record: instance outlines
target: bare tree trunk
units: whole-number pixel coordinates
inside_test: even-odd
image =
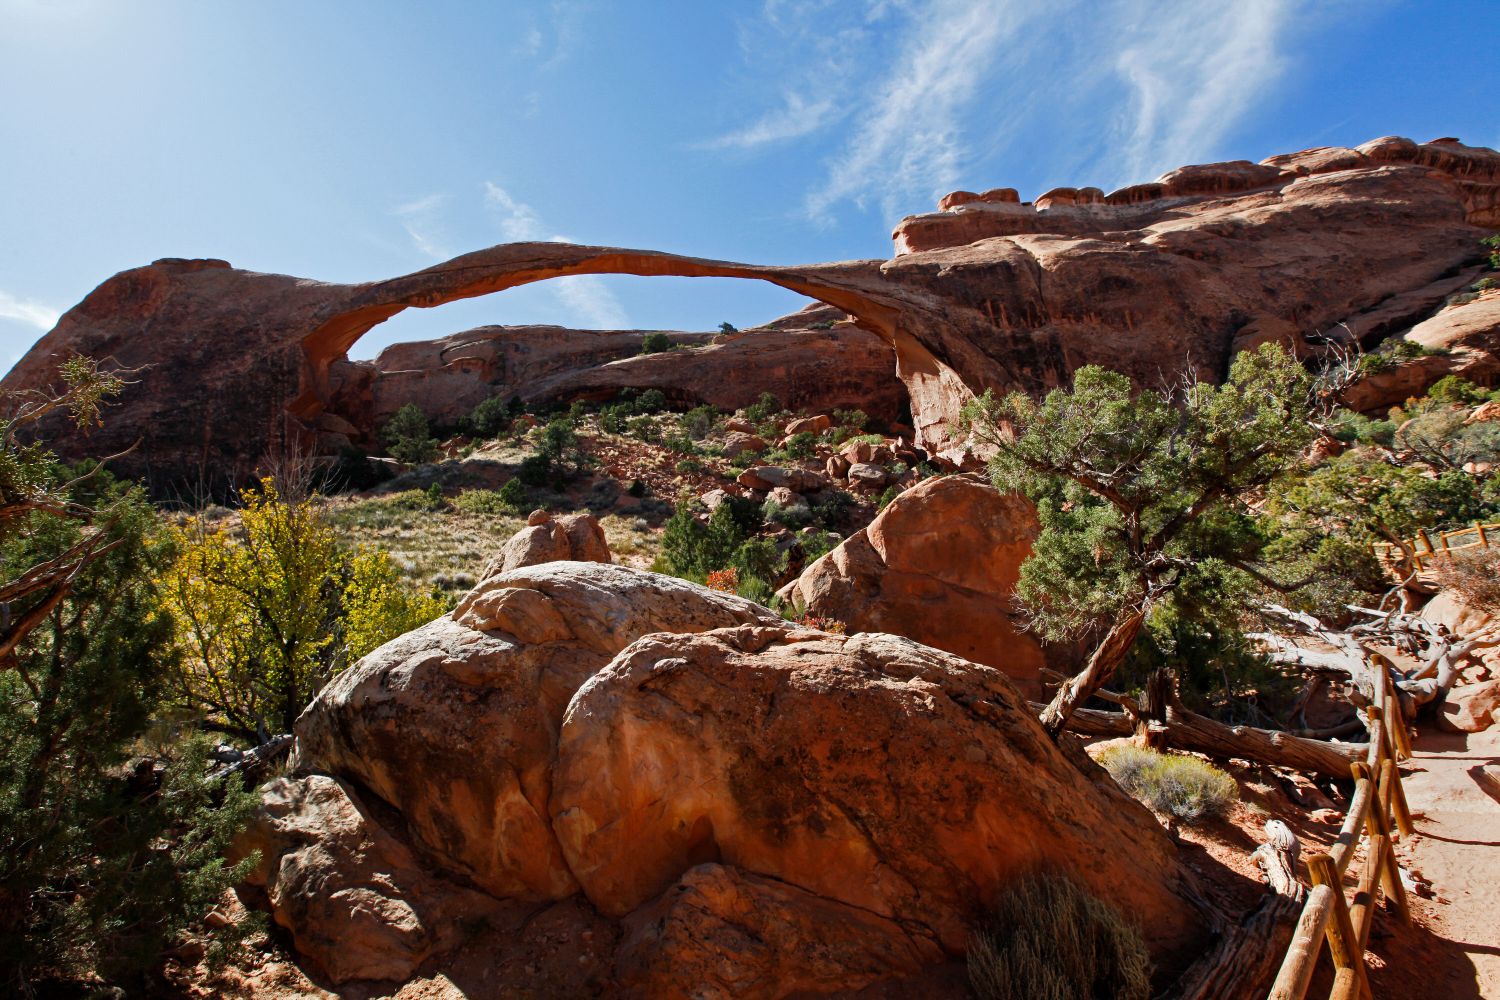
[[[1342,780],[1351,778],[1350,764],[1366,759],[1368,743],[1335,743],[1303,738],[1277,731],[1244,726],[1228,726],[1175,705],[1169,712],[1166,724],[1166,742],[1168,746],[1221,759],[1238,758]],[[1108,737],[1133,736],[1136,731],[1136,722],[1128,714],[1079,708],[1070,718],[1066,728],[1081,735]]]
[[[1117,621],[1095,649],[1085,668],[1060,687],[1053,699],[1040,713],[1039,719],[1043,727],[1053,739],[1065,728],[1069,719],[1080,706],[1107,682],[1124,660],[1143,626],[1145,614],[1143,610],[1133,610]]]
[[[1225,933],[1215,945],[1178,980],[1174,994],[1180,1000],[1247,1000],[1262,997],[1292,936],[1294,923],[1305,899],[1305,889],[1295,876],[1300,846],[1295,835],[1283,822],[1272,820],[1266,823],[1267,841],[1251,855],[1266,871],[1270,891],[1259,905]]]

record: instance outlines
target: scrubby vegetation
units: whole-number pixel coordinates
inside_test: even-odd
[[[1157,813],[1190,825],[1212,817],[1225,814],[1238,799],[1238,786],[1229,774],[1194,756],[1161,753],[1136,746],[1115,746],[1101,755],[1099,761],[1126,792]]]
[[[1150,959],[1139,932],[1116,909],[1065,877],[1034,873],[1013,883],[999,896],[988,923],[969,939],[966,963],[970,985],[979,1000],[1079,1000],[1083,998],[1110,998],[1114,1000],[1143,1000],[1150,996]]]

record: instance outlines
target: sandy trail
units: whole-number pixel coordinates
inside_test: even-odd
[[[1397,846],[1402,866],[1432,883],[1433,899],[1420,903],[1430,935],[1398,959],[1403,975],[1424,978],[1426,988],[1414,996],[1461,1000],[1472,997],[1500,999],[1500,803],[1474,778],[1479,769],[1488,766],[1500,774],[1500,729],[1476,734],[1447,734],[1427,727],[1413,744],[1414,759],[1403,767],[1405,788],[1418,833]]]

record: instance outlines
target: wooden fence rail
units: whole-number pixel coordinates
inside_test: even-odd
[[[1487,548],[1500,542],[1500,523],[1488,524],[1477,522],[1473,525],[1449,531],[1432,533],[1422,530],[1409,543],[1409,554],[1400,546],[1390,543],[1380,543],[1374,546],[1376,556],[1388,564],[1399,564],[1409,559],[1418,571],[1423,570],[1434,560],[1457,551],[1475,548]]]
[[[1388,671],[1380,670],[1383,681],[1376,703],[1367,708],[1371,736],[1365,761],[1350,765],[1356,786],[1340,834],[1328,851],[1310,856],[1306,861],[1313,887],[1307,895],[1294,934],[1269,995],[1270,1000],[1304,1000],[1325,943],[1332,958],[1335,975],[1329,1000],[1372,997],[1363,958],[1379,897],[1383,894],[1389,907],[1404,921],[1410,921],[1409,905],[1392,845],[1396,838],[1414,833],[1397,763],[1411,757],[1407,731]],[[1362,838],[1365,844],[1363,867],[1357,873],[1352,897],[1346,898],[1345,878]]]

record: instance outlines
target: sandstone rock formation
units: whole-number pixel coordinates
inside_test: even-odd
[[[1494,679],[1478,683],[1455,687],[1445,700],[1439,720],[1439,727],[1451,731],[1469,733],[1482,732],[1500,723],[1500,680]]]
[[[1363,412],[1380,412],[1423,394],[1429,385],[1447,375],[1455,375],[1485,386],[1493,386],[1500,382],[1500,288],[1484,290],[1474,298],[1448,305],[1404,333],[1403,339],[1418,345],[1429,353],[1401,362],[1387,370],[1375,372],[1354,385],[1345,394],[1346,405]]]
[[[336,981],[403,978],[434,953],[458,944],[463,920],[481,919],[496,907],[496,900],[429,873],[405,843],[382,827],[346,782],[315,774],[300,780],[276,779],[261,791],[261,813],[235,844],[239,857],[260,851],[259,865],[248,881],[267,890],[275,921],[291,932],[297,951]]]
[[[659,389],[673,402],[685,406],[709,403],[723,409],[743,408],[768,391],[794,410],[824,405],[863,409],[882,424],[898,419],[905,399],[891,347],[874,334],[842,320],[844,313],[818,305],[767,326],[730,334],[670,333],[672,341],[689,349],[642,355],[640,331],[592,331],[543,326],[478,328],[431,341],[392,345],[371,362],[341,360],[330,367],[329,382],[335,388],[327,412],[355,428],[353,439],[369,446],[375,430],[403,405],[414,404],[437,423],[455,423],[492,395],[543,404],[574,399],[607,399],[624,389]]]
[[[750,602],[666,577],[599,563],[553,562],[484,579],[450,614],[384,645],[326,686],[296,726],[298,765],[354,780],[403,814],[416,841],[450,867],[497,897],[545,900],[569,895],[578,888],[553,835],[547,806],[556,736],[569,701],[582,683],[635,639],[654,631],[691,632],[739,624],[778,622],[778,617]]]
[[[611,563],[613,558],[601,525],[594,516],[584,513],[553,517],[545,511],[536,511],[528,518],[528,526],[518,531],[486,565],[481,574],[482,579],[525,567],[560,561]]]
[[[428,307],[556,276],[586,273],[736,277],[770,281],[826,304],[891,345],[915,422],[915,443],[936,454],[960,445],[949,425],[962,401],[984,388],[1038,390],[1059,384],[1080,364],[1096,361],[1147,382],[1169,366],[1190,365],[1208,379],[1221,375],[1233,350],[1272,339],[1300,348],[1307,339],[1343,330],[1367,345],[1420,323],[1482,271],[1481,237],[1500,223],[1500,153],[1447,140],[1424,144],[1386,137],[1352,150],[1309,150],[1268,160],[1187,168],[1106,196],[1085,189],[1057,189],[1030,205],[984,196],[899,225],[895,259],[793,267],[748,265],[634,250],[551,243],[511,244],[471,253],[413,274],[362,285],[336,285],[235,270],[222,261],[168,260],[120,273],[68,312],[0,384],[11,390],[47,384],[61,361],[75,351],[147,369],[87,444],[58,444],[65,455],[108,453],[141,443],[117,463],[127,472],[148,474],[158,488],[210,474],[240,474],[287,441],[348,434],[337,400],[363,397],[350,380],[344,353],[364,332],[407,307]]]
[[[1020,564],[1028,555],[1039,528],[1034,509],[1022,498],[997,492],[980,476],[971,474],[930,478],[897,497],[867,526],[810,565],[778,594],[815,616],[844,622],[850,632],[875,631],[898,634],[1001,670],[1032,699],[1041,696],[1040,671],[1048,662],[1039,644],[1013,621],[1013,595]]]
[[[744,600],[653,574],[597,563],[559,562],[484,579],[452,614],[383,646],[329,685],[298,722],[293,776],[273,784],[244,846],[264,851],[257,882],[298,947],[335,981],[407,978],[419,967],[441,969],[458,913],[518,928],[565,903],[619,930],[590,939],[616,952],[587,959],[614,969],[609,995],[777,997],[839,992],[917,973],[962,955],[969,930],[1010,878],[1037,867],[1063,870],[1139,920],[1157,958],[1170,968],[1186,959],[1203,934],[1172,845],[1155,821],[1070,743],[1052,744],[1001,672],[889,635],[836,636],[798,627]],[[498,958],[491,974],[506,983],[521,973]]]

